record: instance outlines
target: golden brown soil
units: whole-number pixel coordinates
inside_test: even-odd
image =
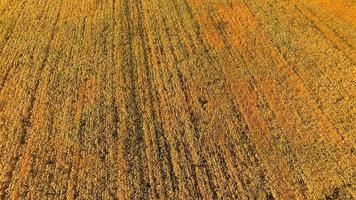
[[[0,199],[354,199],[356,195],[355,183],[356,107],[355,69],[356,57],[356,2],[352,0],[111,0],[0,0]]]

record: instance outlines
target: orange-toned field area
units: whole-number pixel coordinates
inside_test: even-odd
[[[0,199],[183,199],[285,199],[356,199],[356,73],[356,2],[352,0],[0,0]]]

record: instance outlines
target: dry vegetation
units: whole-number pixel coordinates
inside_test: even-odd
[[[354,199],[356,195],[355,184],[356,104],[355,91],[356,3],[352,0],[116,0],[0,0],[0,199]]]

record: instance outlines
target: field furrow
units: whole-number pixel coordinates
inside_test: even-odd
[[[356,2],[349,0],[326,1],[316,0],[128,0],[18,0],[3,0],[0,6],[0,199],[355,199],[355,147],[356,119],[355,70]]]

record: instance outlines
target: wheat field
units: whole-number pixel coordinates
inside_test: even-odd
[[[356,2],[351,0],[75,0],[0,0],[0,199],[265,199],[356,199],[355,153],[356,139],[356,76],[355,72],[356,54]]]

